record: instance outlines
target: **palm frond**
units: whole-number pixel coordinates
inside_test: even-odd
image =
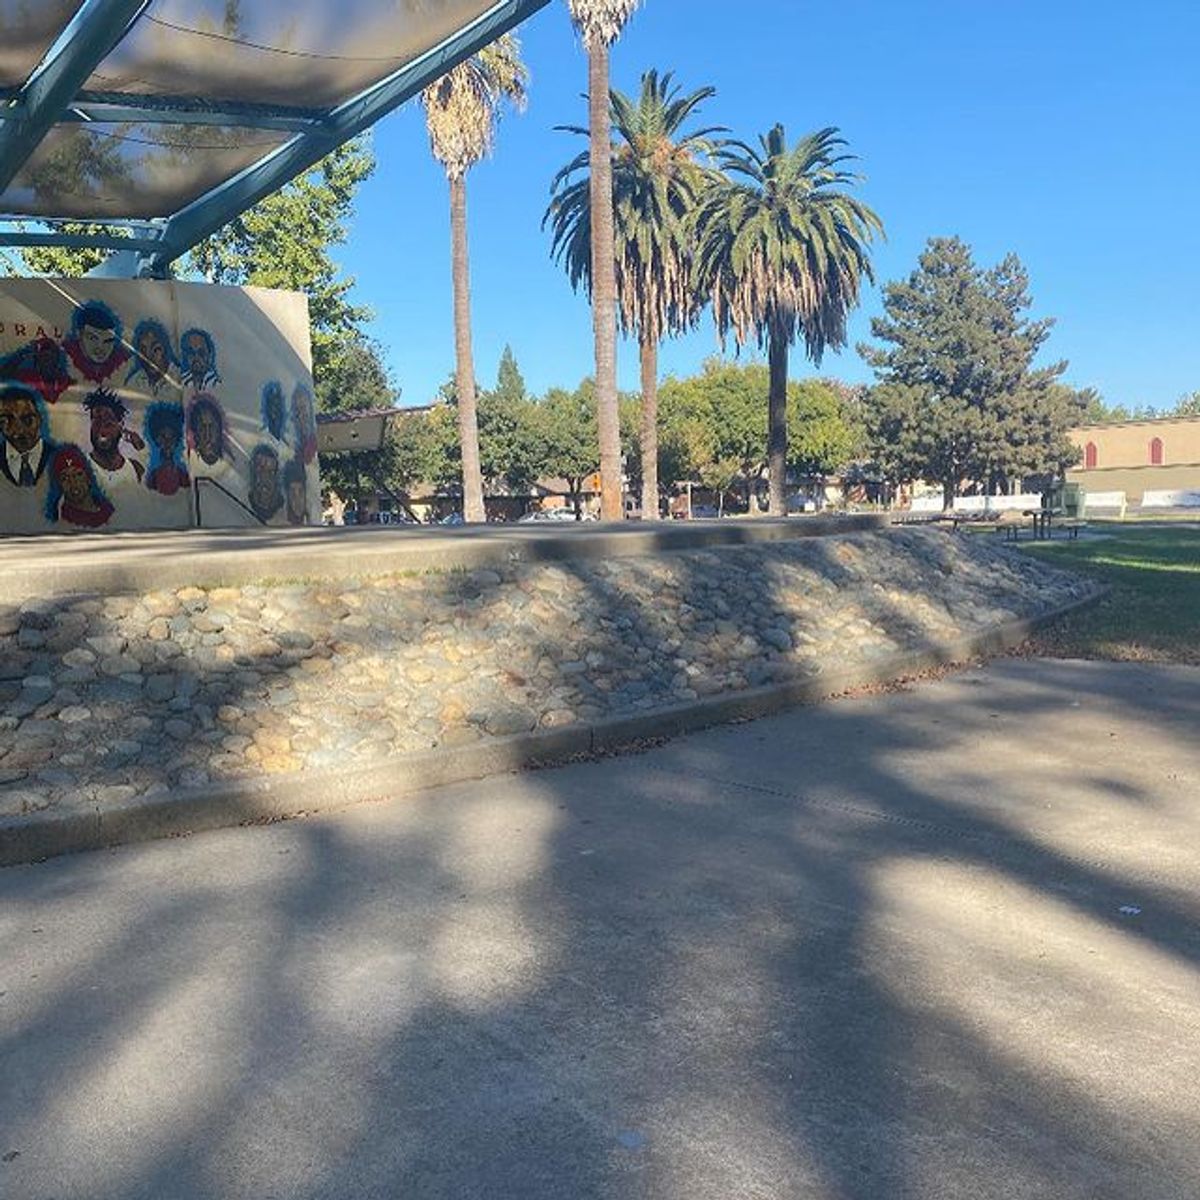
[[[715,89],[706,87],[685,95],[670,74],[646,71],[636,99],[614,89],[610,95],[613,142],[612,164],[618,312],[623,331],[658,340],[666,334],[681,331],[696,322],[701,306],[694,285],[692,214],[712,171],[708,164],[723,146],[721,126],[689,131],[685,126]],[[582,152],[556,174],[552,184],[552,199],[542,222],[551,230],[551,256],[565,268],[573,287],[591,290],[590,151]]]
[[[884,232],[881,220],[863,201],[840,190],[857,184],[860,178],[842,167],[855,157],[842,151],[847,142],[830,126],[803,137],[790,149],[782,124],[761,135],[758,148],[739,142],[726,142],[715,155],[724,175],[710,177],[692,220],[696,244],[696,285],[710,296],[717,328],[724,339],[731,331],[739,346],[754,338],[764,347],[774,338],[790,342],[803,335],[807,353],[818,363],[825,349],[845,345],[847,313],[858,303],[863,281],[872,279],[868,244]]]
[[[609,46],[613,44],[638,6],[639,0],[567,0],[570,16],[588,51],[597,46]]]
[[[519,111],[525,107],[529,73],[520,56],[520,44],[515,34],[507,33],[427,86],[421,94],[432,151],[451,179],[459,178],[491,151],[497,125],[505,103]]]

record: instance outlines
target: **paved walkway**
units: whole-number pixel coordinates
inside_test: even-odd
[[[271,827],[233,830],[0,870],[0,1193],[8,1200],[234,1200],[401,1197],[405,1200],[734,1200],[1195,1200],[1200,1184],[1200,670],[1141,665],[1008,660],[928,684],[688,737],[645,754],[507,778]]]

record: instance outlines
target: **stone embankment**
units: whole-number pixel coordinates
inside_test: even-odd
[[[638,714],[879,662],[1062,607],[1087,596],[1090,584],[985,538],[897,528],[889,531],[598,560],[578,559],[462,571],[205,589],[190,587],[139,594],[35,599],[0,610],[0,828],[27,815],[90,812],[256,778],[284,788],[312,771],[353,771],[373,762]]]

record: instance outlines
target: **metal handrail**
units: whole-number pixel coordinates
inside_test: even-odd
[[[267,522],[244,502],[216,479],[206,476],[193,476],[193,486],[196,528],[203,528],[200,495],[200,484],[204,483],[216,488],[252,518],[260,524],[266,526]]]

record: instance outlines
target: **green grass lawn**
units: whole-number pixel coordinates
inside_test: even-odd
[[[1035,635],[1031,647],[1035,653],[1065,657],[1186,663],[1200,665],[1200,528],[1132,528],[1127,525],[1105,525],[1091,522],[1089,532],[1111,532],[1111,537],[1024,544],[1023,550],[1096,578],[1111,586],[1111,592],[1099,602],[1070,614]]]

